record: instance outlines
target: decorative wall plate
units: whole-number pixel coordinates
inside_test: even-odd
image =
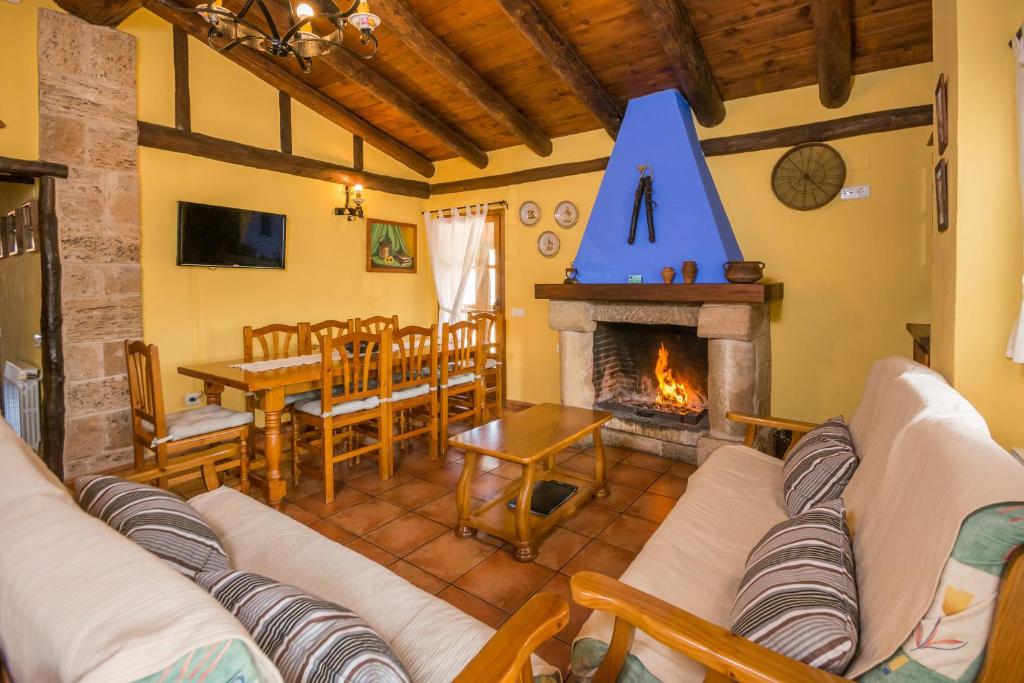
[[[811,210],[819,208],[829,203],[839,194],[846,179],[846,166],[841,156],[833,147],[820,143],[807,143],[795,147],[785,153],[775,165],[771,176],[772,188],[776,196],[784,205],[797,210]]]
[[[560,251],[560,238],[554,232],[548,231],[544,231],[540,236],[538,240],[538,249],[541,254],[549,258],[554,256]]]
[[[533,201],[526,201],[519,207],[519,217],[522,224],[528,227],[536,226],[540,222],[541,216],[541,211],[539,205]]]
[[[568,229],[576,225],[579,219],[579,214],[577,206],[572,202],[567,200],[559,203],[555,210],[554,216],[555,220],[560,227]]]

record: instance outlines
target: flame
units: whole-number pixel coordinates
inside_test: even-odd
[[[656,405],[688,406],[690,402],[689,390],[684,381],[675,377],[669,363],[669,355],[663,341],[659,349],[657,362],[655,368],[655,373],[658,384],[658,396],[656,400]]]

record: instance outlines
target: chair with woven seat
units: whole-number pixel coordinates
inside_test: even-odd
[[[413,326],[402,327],[394,334],[392,349],[392,380],[390,398],[388,403],[389,421],[393,429],[398,426],[392,437],[392,443],[403,447],[411,439],[421,435],[427,435],[429,439],[429,457],[432,462],[438,458],[438,395],[434,390],[438,359],[438,327],[434,325],[429,328]],[[393,455],[390,460],[393,467],[394,459]]]
[[[218,405],[208,405],[201,408],[166,414],[164,406],[158,348],[139,341],[125,340],[124,345],[129,387],[134,456],[134,469],[122,476],[130,480],[148,483],[155,481],[162,487],[201,476],[209,491],[220,486],[219,472],[239,468],[240,489],[247,494],[249,487],[249,453],[248,446],[253,418],[251,413],[231,410]]]
[[[469,316],[470,321],[481,323],[480,337],[483,357],[483,367],[482,371],[484,387],[484,422],[492,415],[497,418],[503,417],[504,386],[503,367],[504,357],[504,318],[496,312],[471,312]],[[493,411],[487,398],[493,396]]]
[[[441,453],[446,455],[449,425],[454,422],[467,422],[476,427],[482,422],[484,390],[482,378],[483,358],[480,342],[480,322],[463,321],[451,324],[443,323],[440,341],[441,358],[439,380],[439,430]]]
[[[390,368],[392,343],[390,331],[379,335],[354,332],[333,338],[321,348],[321,385],[324,389],[319,399],[296,404],[293,416],[292,447],[296,460],[302,451],[313,453],[322,460],[325,504],[335,499],[334,464],[376,452],[378,456],[380,477],[385,480],[391,477],[390,450],[390,430],[386,422],[387,410],[386,401],[390,387],[390,371],[378,372],[379,368]],[[360,444],[360,435],[377,439],[365,445]],[[336,446],[341,446],[341,451],[336,453]]]
[[[386,330],[393,334],[399,327],[399,322],[397,314],[392,316],[375,316],[365,319],[355,318],[353,322],[353,331],[359,331],[371,334],[380,334]]]
[[[243,327],[243,361],[248,362],[279,360],[312,353],[311,333],[309,323],[299,323],[295,325],[276,323],[257,328],[249,326]],[[284,408],[281,413],[283,429],[288,429],[290,421],[284,418],[291,417],[295,403],[316,399],[319,395],[318,390],[312,389],[286,395]],[[251,412],[262,409],[259,395],[249,394],[246,398],[246,409]],[[254,442],[253,447],[254,455],[262,452],[259,444]],[[253,426],[253,435],[263,434],[263,428]],[[295,464],[293,460],[293,480],[297,483],[298,476],[295,472]],[[262,466],[262,460],[252,463],[257,467]]]

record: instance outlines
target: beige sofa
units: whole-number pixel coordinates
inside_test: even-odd
[[[904,359],[892,358],[878,362],[871,372],[859,408],[849,422],[860,464],[844,493],[854,545],[861,616],[860,648],[846,676],[853,679],[892,655],[902,645],[927,610],[962,520],[976,509],[996,502],[1024,500],[1024,468],[992,440],[982,417],[935,372]],[[750,550],[773,525],[788,518],[782,487],[782,461],[738,444],[717,449],[689,480],[686,492],[621,577],[620,583],[596,575],[574,577],[574,597],[597,609],[584,624],[574,643],[574,674],[585,674],[580,647],[612,642],[616,616],[639,627],[630,649],[625,635],[618,661],[623,661],[627,649],[658,680],[685,683],[724,673],[742,680],[824,680],[834,677],[783,658],[727,633],[734,601]],[[1024,612],[1024,604],[1013,605],[1017,618]]]
[[[160,670],[197,648],[231,640],[241,641],[248,648],[261,682],[274,683],[282,678],[235,618],[195,584],[79,508],[63,485],[0,419],[0,652],[14,682],[85,681],[105,683],[133,682]],[[223,539],[233,568],[256,572],[293,585],[354,610],[386,639],[415,681],[446,683],[453,680],[517,680],[532,649],[562,628],[569,618],[565,601],[551,594],[537,596],[504,624],[498,632],[353,551],[229,488],[220,488],[189,501]],[[555,669],[533,656],[534,675],[552,674]]]

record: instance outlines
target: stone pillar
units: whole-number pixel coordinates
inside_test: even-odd
[[[588,302],[558,301],[551,301],[549,307],[549,327],[559,332],[560,384],[563,405],[585,408],[592,408],[595,400],[595,391],[593,381],[593,334],[596,329],[592,304]]]
[[[67,14],[40,8],[38,26],[40,159],[67,164],[70,178],[58,182],[56,191],[62,282],[64,370],[66,375],[64,466],[65,479],[130,463],[132,457],[126,370],[121,347],[124,339],[142,337],[139,182],[137,163],[136,55],[134,37],[120,31],[92,25]]]

